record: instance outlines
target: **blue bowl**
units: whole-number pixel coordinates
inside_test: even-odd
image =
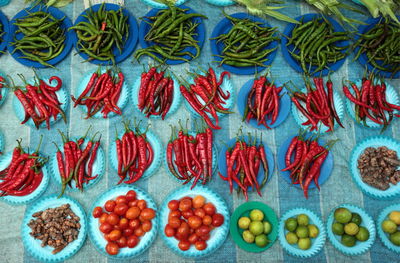
[[[349,204],[342,204],[333,209],[328,218],[326,224],[328,237],[333,246],[342,253],[346,255],[353,256],[359,255],[364,253],[368,251],[374,243],[376,234],[376,231],[374,221],[371,216],[367,214],[364,210],[356,206]],[[370,234],[369,239],[363,242],[357,241],[355,246],[351,247],[344,246],[340,241],[340,236],[336,235],[332,232],[332,225],[334,221],[334,211],[338,208],[342,208],[340,207],[346,208],[353,213],[358,213],[362,219],[362,223],[359,225],[367,228]]]
[[[122,54],[115,45],[112,50],[115,58],[115,63],[117,64],[123,61],[129,57],[135,49],[138,39],[138,27],[137,23],[135,19],[127,9],[123,8],[119,5],[106,3],[104,6],[105,10],[110,11],[112,10],[117,11],[122,8],[123,15],[128,16],[129,30],[129,36],[122,48]],[[99,10],[102,4],[96,4],[81,13],[76,20],[74,25],[76,25],[80,22],[89,22],[85,16],[89,10],[93,10],[95,13]],[[111,65],[114,63],[110,60],[104,61],[94,59],[89,61],[91,63],[101,65]],[[90,58],[86,53],[80,51],[78,43],[76,39],[75,48],[81,57],[86,61]]]
[[[291,101],[286,89],[284,87],[278,96],[282,96],[280,99],[280,104],[278,116],[275,123],[271,125],[271,119],[266,118],[267,125],[271,128],[276,128],[285,121],[289,114],[291,106]],[[244,114],[247,103],[248,96],[254,82],[254,79],[251,79],[245,83],[239,92],[237,100],[237,104],[240,115],[244,118]],[[249,122],[245,121],[243,122],[249,123],[252,127],[260,129],[268,129],[262,124],[258,125],[257,119],[252,118]],[[279,83],[274,84],[278,87],[283,86]]]
[[[395,211],[400,211],[400,204],[396,203],[398,204],[393,204],[389,206],[382,210],[378,217],[376,224],[377,224],[377,232],[379,237],[385,246],[390,250],[396,253],[400,253],[400,246],[397,246],[392,243],[389,238],[389,234],[383,232],[382,227],[382,222],[387,219],[390,212]]]
[[[185,186],[177,189],[166,197],[161,205],[160,220],[160,234],[165,244],[175,253],[180,256],[187,258],[202,258],[210,255],[220,248],[228,236],[230,217],[228,206],[221,196],[205,186],[199,185],[191,191],[189,186]],[[212,202],[216,208],[216,213],[221,213],[224,217],[224,223],[219,227],[213,229],[210,234],[210,238],[207,242],[207,249],[200,251],[196,249],[192,245],[188,251],[183,251],[178,248],[178,242],[175,238],[165,236],[164,229],[168,222],[168,217],[169,213],[168,202],[172,200],[177,200],[187,196],[193,197],[197,195],[205,196],[206,202]]]
[[[85,212],[82,206],[75,200],[65,195],[59,199],[57,195],[50,195],[39,200],[27,209],[22,223],[21,230],[22,241],[26,250],[36,259],[43,262],[62,262],[70,258],[78,252],[85,242],[87,231],[87,220]],[[37,212],[50,208],[55,208],[67,203],[70,204],[71,209],[80,219],[81,227],[77,239],[66,246],[63,250],[56,254],[52,254],[53,247],[48,246],[44,247],[41,246],[41,241],[33,238],[29,233],[31,232],[31,228],[27,225],[31,219],[33,219],[32,215]]]
[[[361,65],[366,66],[369,71],[380,75],[385,78],[393,78],[395,79],[400,78],[400,71],[397,71],[394,75],[392,72],[384,71],[377,69],[370,63],[368,58],[366,54],[364,53],[363,53],[359,56],[358,61]],[[379,22],[385,19],[381,17],[377,17],[379,18],[370,18],[365,21],[365,25],[363,25],[359,26],[358,30],[358,34],[356,34],[354,38],[354,42],[358,41],[361,35],[372,29],[375,25],[381,23]],[[357,54],[360,48],[358,46],[354,49],[354,53]],[[382,61],[377,61],[377,64],[382,65]],[[400,63],[396,63],[399,67]],[[400,16],[397,16],[398,19],[400,19]]]
[[[2,97],[2,99],[0,99],[0,106],[4,103],[7,98],[9,91],[9,89],[4,87],[4,86],[3,84],[3,88],[0,89],[0,93]],[[6,81],[2,83],[5,84],[7,83],[6,75],[2,72],[0,70],[0,76],[4,78],[5,80]]]
[[[204,0],[210,4],[218,6],[228,6],[233,5],[237,2],[235,2],[231,0]]]
[[[279,239],[280,243],[287,253],[293,256],[301,258],[309,258],[314,256],[320,252],[325,243],[326,237],[326,230],[324,225],[320,218],[313,212],[308,209],[304,208],[296,208],[287,212],[280,218],[279,227]],[[311,246],[308,250],[304,250],[300,249],[297,245],[292,245],[287,242],[285,235],[289,232],[285,228],[285,222],[288,218],[295,217],[300,214],[306,214],[309,218],[309,223],[316,225],[319,230],[319,235],[315,238],[311,238]]]
[[[14,38],[21,39],[24,35],[21,33],[16,34],[18,27],[14,25],[17,19],[22,18],[33,12],[41,11],[52,14],[56,19],[64,18],[61,28],[66,30],[65,35],[66,35],[65,44],[64,50],[56,57],[46,62],[51,65],[55,65],[63,60],[70,52],[73,45],[76,41],[76,34],[72,31],[68,31],[69,28],[72,27],[72,22],[63,12],[58,9],[53,7],[48,7],[39,5],[29,9],[24,9],[22,10],[14,16],[10,23],[10,33],[8,47],[9,53],[12,54],[13,58],[22,64],[28,67],[41,68],[47,68],[38,62],[23,58],[24,55],[19,51],[14,52],[15,48],[12,44]]]
[[[236,143],[236,138],[232,138],[228,142],[224,144],[219,153],[218,160],[218,165],[219,171],[225,178],[227,175],[227,167],[225,154],[228,149],[229,148],[233,147]],[[266,155],[268,166],[268,178],[266,184],[270,181],[274,171],[274,157],[272,152],[264,141],[263,142],[264,148]],[[262,182],[264,177],[264,171],[265,173],[262,163],[260,166],[259,172],[257,175],[257,181],[260,186]],[[244,136],[244,140],[246,143],[250,143],[250,139],[248,136]],[[233,182],[234,187],[237,188],[238,186],[236,182]],[[257,145],[261,144],[260,143],[259,137],[257,140]],[[253,137],[252,140],[254,140]]]
[[[292,180],[290,177],[290,171],[282,171],[282,169],[286,168],[285,159],[286,154],[290,144],[292,140],[296,136],[292,136],[282,143],[281,147],[279,149],[277,158],[278,166],[279,171],[283,179],[291,185],[301,189],[300,184],[292,184]],[[334,164],[332,151],[330,151],[321,168],[320,172],[320,176],[318,180],[319,186],[320,186],[326,182],[331,174],[333,169],[333,164]],[[309,189],[317,188],[313,180],[309,185]],[[326,143],[321,139],[319,139],[318,142],[320,145],[324,145]],[[291,161],[294,162],[294,156],[292,156]]]
[[[224,64],[221,65],[226,70],[235,74],[242,75],[252,75],[258,72],[263,71],[266,67],[257,66],[251,67],[236,67]],[[211,38],[215,38],[222,34],[225,34],[229,32],[233,25],[229,19],[225,17],[217,24],[212,33]],[[244,13],[236,13],[229,16],[239,19],[248,19],[252,21],[259,22],[264,23],[259,26],[266,27],[271,27],[269,23],[262,19],[261,18]],[[268,60],[262,64],[266,66],[271,65],[276,55],[277,51],[278,41],[273,41],[267,46],[262,50],[277,48],[267,56]],[[217,43],[217,39],[211,39],[210,41],[212,53],[215,55],[221,55],[224,48],[224,44],[221,41]],[[213,58],[218,62],[222,61],[222,57],[216,56]]]
[[[125,195],[130,190],[134,190],[137,194],[137,199],[141,199],[147,201],[147,207],[154,209],[156,212],[156,217],[152,221],[152,229],[140,238],[139,244],[133,248],[120,248],[118,255],[109,255],[105,249],[107,242],[103,236],[99,229],[100,224],[98,219],[90,215],[88,219],[89,237],[98,252],[111,259],[123,260],[126,259],[131,259],[138,256],[147,250],[155,240],[158,231],[160,214],[157,210],[157,207],[151,196],[142,189],[132,185],[119,185],[121,186],[116,186],[109,189],[96,198],[91,207],[90,214],[96,206],[104,207],[107,200],[114,199],[120,195]]]
[[[4,14],[4,13],[0,11],[0,23],[2,24],[3,28],[4,35],[2,37],[2,41],[0,44],[0,51],[4,51],[8,44],[10,39],[10,26],[7,18]]]
[[[154,41],[145,41],[145,37],[152,27],[148,24],[152,21],[146,17],[156,16],[160,9],[154,8],[147,13],[142,19],[139,30],[139,40],[140,44],[143,49],[150,47],[154,45]],[[198,23],[199,24],[194,32],[197,34],[194,38],[197,42],[201,50],[205,40],[205,28],[202,17],[195,17],[190,20],[194,23]],[[172,60],[168,59],[164,62],[169,65],[175,65],[185,63],[185,61],[181,60]],[[184,13],[188,14],[193,13],[197,13],[196,11],[184,5],[180,5],[179,8],[186,9],[189,9]],[[188,47],[181,51],[184,52],[189,52],[196,55],[196,49],[193,47]],[[182,57],[188,60],[192,60],[192,57],[188,55],[182,56]],[[163,57],[156,53],[153,53],[158,57],[162,59]]]
[[[360,189],[366,194],[374,198],[383,200],[388,199],[392,199],[400,194],[400,184],[394,185],[390,184],[390,186],[387,190],[383,191],[379,189],[373,187],[363,182],[358,167],[358,159],[365,149],[369,147],[375,147],[385,146],[393,150],[400,154],[400,143],[392,138],[381,136],[373,136],[375,137],[370,137],[357,144],[353,150],[351,156],[349,160],[349,167],[353,180]]]
[[[284,37],[282,37],[281,44],[282,52],[285,59],[289,64],[292,68],[298,72],[302,73],[304,72],[299,62],[293,58],[289,51],[294,49],[294,45],[287,46],[288,40],[292,35],[292,31],[294,30],[297,25],[295,24],[289,23],[286,27],[283,33]],[[325,76],[332,72],[336,71],[345,63],[345,58],[344,58],[334,63],[328,63],[326,68],[320,71],[314,73],[313,76]],[[316,18],[322,18],[323,16],[319,14],[306,14],[296,18],[296,20],[306,22],[310,21]],[[335,32],[345,32],[344,28],[337,22],[333,19],[329,17],[325,17],[332,25]],[[349,41],[338,41],[340,42],[335,42],[338,47],[343,47],[349,45]],[[314,72],[317,67],[312,65],[310,72]],[[342,53],[346,53],[345,49]]]
[[[168,8],[168,6],[159,2],[158,2],[154,0],[140,0],[144,3],[154,8],[163,9]],[[176,0],[175,5],[178,6],[183,4],[188,0]]]

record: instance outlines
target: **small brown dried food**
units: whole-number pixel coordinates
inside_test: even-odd
[[[358,162],[358,168],[360,172],[361,176],[363,182],[375,188],[382,190],[387,190],[390,186],[390,184],[396,185],[400,180],[400,171],[397,169],[400,165],[400,160],[398,156],[396,151],[387,148],[386,146],[375,148],[369,147],[364,150],[363,154],[359,157]]]
[[[41,247],[50,246],[55,249],[51,252],[55,254],[61,251],[70,243],[77,239],[81,227],[80,223],[80,219],[71,209],[69,204],[64,204],[58,207],[45,209],[47,210],[37,212],[32,215],[33,219],[27,224],[31,229],[30,235],[35,238],[42,241]]]

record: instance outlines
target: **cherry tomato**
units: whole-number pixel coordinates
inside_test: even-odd
[[[128,219],[135,219],[140,215],[141,211],[138,207],[130,207],[126,212],[125,217]]]
[[[200,240],[201,239],[205,241],[209,240],[210,238],[210,234],[205,234],[207,235],[200,236]]]
[[[216,227],[217,227],[221,226],[224,222],[224,216],[221,214],[217,213],[212,216],[212,225]]]
[[[113,212],[116,205],[116,202],[113,200],[108,200],[105,204],[104,206],[105,210],[109,212]]]
[[[189,241],[180,241],[178,244],[179,249],[183,251],[186,251],[190,249],[191,243],[190,245]]]
[[[190,232],[189,226],[186,222],[182,222],[181,226],[177,229],[177,234],[182,237],[181,238],[185,239],[189,236]]]
[[[192,201],[189,199],[182,199],[179,204],[179,210],[183,212],[183,211],[187,211],[191,209],[192,205]]]
[[[115,202],[117,203],[115,204],[123,204],[121,203],[127,204],[128,202],[126,196],[122,195],[117,197]]]
[[[128,229],[124,229],[122,233],[123,233],[123,236],[128,237],[134,234],[134,230],[130,228],[126,228]]]
[[[195,229],[191,228],[190,229],[190,234],[193,234],[195,231]]]
[[[139,200],[137,204],[138,208],[141,210],[145,209],[147,206],[147,202],[144,200]]]
[[[142,210],[140,216],[145,220],[150,220],[154,218],[155,216],[155,210],[151,208],[146,208]]]
[[[205,225],[200,226],[196,231],[195,231],[197,235],[201,236],[209,234],[210,230],[211,229],[207,226]]]
[[[102,224],[100,224],[99,229],[102,233],[106,234],[110,233],[113,229],[113,226],[110,224],[106,222]]]
[[[142,228],[144,232],[149,232],[152,228],[152,222],[150,221],[144,221],[142,224]]]
[[[128,202],[133,201],[135,200],[137,195],[135,191],[133,190],[129,190],[126,195],[126,198]]]
[[[122,235],[121,231],[119,230],[115,230],[115,229],[111,231],[108,236],[110,237],[108,238],[112,241],[117,241]]]
[[[167,237],[173,237],[175,234],[175,229],[173,228],[168,224],[167,224],[164,229],[164,232]]]
[[[182,198],[178,201],[181,201],[185,199],[187,199],[191,201],[193,200],[193,198],[189,196],[186,196]]]
[[[196,208],[194,211],[194,215],[195,215],[201,218],[204,218],[205,214],[206,216],[204,209],[202,208]]]
[[[193,207],[196,208],[200,208],[204,206],[205,202],[205,198],[203,196],[199,195],[198,195],[194,197],[193,200]]]
[[[212,224],[212,217],[208,215],[207,215],[203,217],[202,222],[203,220],[203,225],[207,225],[207,226]]]
[[[169,209],[173,211],[178,210],[179,206],[179,201],[177,200],[171,200],[170,202],[169,200],[168,207]]]
[[[136,247],[139,242],[139,238],[137,236],[133,235],[131,237],[130,235],[127,239],[127,245],[129,248],[133,248]]]
[[[127,204],[124,203],[120,203],[115,206],[114,213],[115,213],[120,216],[126,215],[124,214],[127,212],[128,208],[129,208]]]
[[[207,243],[204,241],[198,241],[195,243],[195,247],[196,249],[201,251],[202,250],[206,249],[207,247]]]
[[[192,216],[194,215],[193,210],[189,209],[191,210],[184,211],[181,213],[184,218],[187,219]]]
[[[180,227],[181,223],[181,220],[177,217],[170,217],[168,221],[168,223],[172,228],[176,228]]]
[[[107,222],[108,214],[107,213],[103,213],[100,217],[99,220],[100,224]]]
[[[129,207],[137,207],[138,201],[139,200],[132,200],[134,201],[130,201],[128,204]]]
[[[117,255],[119,252],[119,247],[116,243],[112,242],[109,242],[106,246],[106,252],[110,255]]]
[[[111,242],[110,238],[109,240],[109,235],[108,234],[104,234],[104,238],[107,242]]]
[[[123,230],[128,228],[129,224],[129,220],[125,218],[121,218],[118,225],[119,227],[119,229]]]
[[[202,219],[199,217],[194,215],[194,216],[189,217],[188,219],[188,223],[189,227],[195,229],[199,228],[202,224]]]
[[[137,219],[133,219],[129,221],[129,225],[128,227],[133,230],[137,229],[140,225],[140,221]]]
[[[180,218],[181,216],[181,212],[178,210],[173,210],[175,211],[170,211],[169,216],[169,217],[173,217],[174,216]]]
[[[134,231],[135,236],[140,237],[144,235],[145,233],[146,232],[142,229],[141,225],[140,227],[136,228]]]
[[[199,238],[194,232],[193,234],[192,234],[188,237],[188,241],[192,244],[195,244],[197,240],[198,242]]]
[[[107,218],[107,222],[112,225],[117,225],[119,222],[119,217],[118,215],[114,213],[110,213]]]
[[[207,203],[203,206],[203,210],[204,209],[206,214],[212,216],[214,214],[215,214],[216,209],[214,205],[211,203]]]
[[[120,249],[121,248],[127,247],[127,238],[124,236],[123,236],[116,241],[116,242]]]
[[[103,213],[103,211],[101,207],[95,207],[92,214],[94,218],[100,218]]]

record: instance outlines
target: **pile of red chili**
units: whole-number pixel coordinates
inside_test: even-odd
[[[148,128],[143,132],[135,125],[134,131],[129,128],[129,123],[124,123],[125,128],[125,132],[122,137],[122,139],[118,138],[118,134],[116,134],[116,149],[118,165],[118,174],[120,178],[119,184],[123,182],[127,184],[132,184],[139,180],[152,163],[154,158],[154,151],[150,143],[147,139],[146,135]]]
[[[35,152],[31,153],[24,151],[20,144],[22,141],[18,141],[18,146],[14,148],[11,161],[9,165],[4,170],[0,171],[0,180],[2,181],[0,184],[0,189],[1,193],[0,196],[25,196],[30,194],[36,190],[42,181],[43,177],[42,169],[47,159],[40,157],[38,152],[41,144],[42,138]]]
[[[25,83],[25,88],[19,87],[14,86],[14,93],[24,108],[25,114],[24,120],[20,123],[22,124],[26,123],[30,119],[32,119],[37,129],[45,121],[47,129],[50,129],[50,119],[53,117],[55,121],[60,113],[65,123],[66,121],[66,116],[61,108],[61,104],[59,100],[56,92],[62,88],[62,82],[60,78],[56,76],[49,77],[49,85],[45,81],[36,76],[35,78],[35,82],[33,85],[26,83],[25,78],[21,75],[19,75]],[[57,82],[57,86],[50,86],[53,81]]]
[[[262,196],[261,188],[267,183],[269,171],[267,159],[264,146],[261,139],[258,143],[255,137],[253,141],[249,136],[249,144],[243,138],[238,138],[234,146],[225,152],[227,171],[226,177],[219,172],[219,175],[222,180],[229,182],[230,193],[232,193],[234,183],[238,184],[238,192],[242,191],[247,201],[248,199],[248,187],[255,188],[259,196]],[[263,169],[264,173],[261,184],[258,183],[258,176],[260,169]],[[263,168],[260,167],[262,164]]]
[[[90,118],[100,111],[103,115],[103,118],[107,118],[110,112],[114,112],[115,114],[122,115],[122,110],[117,106],[120,96],[121,92],[124,82],[124,75],[119,69],[117,73],[115,73],[110,70],[106,70],[105,72],[101,74],[101,67],[98,71],[93,73],[86,87],[76,100],[75,96],[71,96],[74,103],[74,108],[78,105],[83,105],[87,107],[87,114],[86,119]]]
[[[271,125],[275,123],[277,119],[279,112],[280,102],[279,95],[282,90],[282,87],[277,87],[268,81],[264,75],[259,78],[254,80],[252,87],[247,98],[246,109],[242,120],[246,120],[248,122],[252,119],[256,119],[259,125],[264,125],[267,129],[271,129],[270,128],[265,121],[270,120]]]
[[[368,126],[366,122],[367,118],[376,124],[383,125],[383,131],[392,121],[394,116],[399,117],[400,115],[394,113],[394,111],[400,111],[400,106],[389,103],[386,99],[386,84],[382,81],[378,84],[374,84],[374,78],[372,74],[371,74],[368,79],[363,77],[362,82],[360,89],[355,83],[350,83],[350,84],[354,92],[353,94],[346,85],[343,86],[343,91],[345,95],[351,102],[355,104],[355,117],[358,122],[362,122],[364,126]]]
[[[211,180],[213,169],[213,134],[211,129],[207,128],[193,136],[189,134],[187,130],[185,132],[182,127],[176,135],[175,127],[172,127],[172,131],[171,138],[167,146],[167,162],[169,170],[177,179],[182,180],[186,184],[193,179],[192,190],[200,180],[203,184]]]
[[[305,93],[298,91],[293,93],[291,98],[293,102],[302,115],[304,115],[308,120],[301,125],[307,126],[311,125],[310,131],[317,130],[319,129],[319,124],[321,123],[325,126],[329,128],[326,132],[330,132],[334,130],[335,121],[343,128],[344,128],[338,115],[335,108],[333,90],[333,84],[330,79],[326,83],[326,90],[324,84],[324,80],[321,78],[315,78],[313,79],[316,89],[312,88],[310,83],[306,82],[306,86],[307,92]]]
[[[223,106],[230,97],[232,95],[228,92],[224,92],[221,87],[225,76],[231,77],[230,76],[229,72],[222,72],[217,82],[216,74],[213,69],[210,67],[206,75],[195,74],[194,79],[195,84],[191,84],[189,88],[181,84],[180,89],[181,93],[190,105],[204,120],[209,127],[213,129],[222,129],[219,125],[219,118],[217,113],[227,114],[231,113],[228,108]],[[216,120],[214,125],[212,119]]]
[[[174,97],[174,82],[172,78],[168,76],[165,76],[165,71],[157,72],[157,67],[153,67],[147,72],[143,72],[141,76],[141,80],[138,97],[138,106],[139,110],[145,114],[147,118],[151,115],[157,116],[161,116],[162,120],[164,120],[166,115],[169,111],[173,101]]]
[[[68,138],[59,130],[63,143],[63,153],[56,143],[54,143],[57,149],[56,157],[58,165],[59,173],[62,183],[61,197],[64,193],[67,185],[72,188],[73,187],[71,183],[73,180],[75,183],[75,187],[83,191],[83,185],[88,184],[90,180],[96,179],[99,174],[93,175],[93,166],[96,160],[98,150],[100,146],[100,142],[101,136],[96,142],[94,139],[98,133],[95,133],[91,139],[87,141],[86,138],[90,128],[90,126],[86,134],[86,135],[75,141]]]
[[[320,176],[321,168],[329,153],[329,149],[333,144],[329,142],[328,146],[321,146],[316,139],[311,137],[307,139],[300,135],[293,138],[289,146],[285,156],[285,168],[281,171],[289,171],[293,184],[300,184],[306,198],[308,198],[308,188],[313,180],[318,189],[320,189],[318,181]]]

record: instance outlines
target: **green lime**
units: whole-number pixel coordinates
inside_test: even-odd
[[[298,238],[296,234],[292,232],[288,232],[286,235],[286,239],[289,244],[293,244],[292,245],[297,243],[298,242]]]
[[[308,238],[309,236],[309,231],[308,227],[304,226],[298,226],[296,230],[296,235],[300,238]]]
[[[396,232],[397,230],[397,226],[393,221],[389,220],[384,220],[381,225],[382,226],[382,230],[387,233],[392,234]]]
[[[398,231],[390,235],[390,240],[394,245],[399,246],[400,246],[400,232]]]
[[[400,225],[400,211],[392,211],[389,215],[389,219],[398,225]]]
[[[369,238],[369,234],[370,236],[368,229],[362,226],[359,229],[359,231],[356,236],[356,239],[362,242],[368,240]]]
[[[345,234],[343,235],[342,235],[341,239],[341,243],[345,246],[349,247],[353,247],[356,243],[356,238],[354,236],[350,236],[350,235]]]
[[[285,222],[285,227],[287,230],[292,232],[296,230],[298,223],[297,225],[297,220],[293,218],[288,218]]]
[[[361,216],[357,213],[352,213],[352,217],[351,222],[352,222],[359,226],[362,222],[362,220]]]
[[[299,225],[305,226],[308,225],[309,221],[309,217],[305,214],[300,214],[297,217],[298,226]]]
[[[272,227],[270,223],[268,221],[264,221],[263,223],[264,229],[264,234],[268,234],[271,233]]]
[[[252,221],[249,226],[249,229],[252,234],[256,236],[262,234],[264,230],[263,223],[259,221]]]
[[[317,226],[313,224],[309,224],[311,225],[308,225],[309,235],[310,238],[316,238],[318,236],[319,232],[319,230]]]
[[[242,235],[244,241],[248,243],[254,243],[255,237],[249,230],[245,230]]]
[[[257,209],[253,209],[250,213],[250,219],[253,221],[262,221],[264,218],[264,214],[261,210]]]
[[[346,224],[344,227],[344,232],[348,235],[354,236],[358,233],[359,229],[358,225],[354,223],[351,222],[351,223]]]
[[[239,228],[244,230],[248,229],[249,225],[251,221],[249,217],[242,217],[238,220],[238,224]]]
[[[298,241],[298,247],[303,250],[308,250],[311,246],[311,242],[310,238],[300,238]]]
[[[334,213],[334,217],[337,222],[345,224],[346,223],[350,222],[352,218],[352,214],[351,213],[348,209],[344,208],[337,208]]]
[[[336,222],[332,224],[332,232],[336,235],[343,235],[344,233],[344,228],[343,224]]]
[[[264,234],[262,234],[255,237],[255,244],[259,247],[265,247],[269,242],[269,241],[266,235]]]

